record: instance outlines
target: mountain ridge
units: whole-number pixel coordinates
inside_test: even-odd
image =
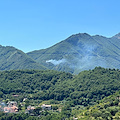
[[[120,65],[119,64],[120,55],[120,51],[119,47],[120,43],[117,39],[113,37],[109,38],[103,36],[97,35],[92,36],[86,33],[80,33],[72,35],[71,36],[64,40],[48,48],[41,50],[33,51],[28,53],[26,53],[36,61],[42,64],[50,69],[64,71],[70,72],[71,71],[77,73],[74,71],[80,71],[78,72],[85,70],[92,69],[97,66],[114,68],[120,68],[116,66]],[[61,62],[58,65],[54,64],[54,62]],[[114,61],[112,65],[110,61]],[[118,44],[114,43],[114,40],[116,43],[116,40]],[[64,62],[61,61],[64,60]],[[47,64],[46,62],[47,60]],[[66,69],[67,67],[67,71]],[[38,57],[39,56],[41,57]],[[42,62],[39,62],[40,61]]]
[[[24,51],[18,50],[18,49],[11,46],[4,46],[0,45],[0,59],[1,57],[0,62],[0,70],[7,70],[22,69],[46,69],[46,68],[39,64],[23,52]]]
[[[54,45],[45,49],[37,50],[26,53],[11,46],[4,46],[0,45],[0,55],[1,59],[0,62],[0,70],[22,69],[50,69],[55,70],[68,72],[72,73],[77,74],[81,71],[91,69],[93,69],[97,66],[99,66],[107,68],[116,68],[120,69],[120,43],[119,36],[120,38],[120,33],[117,34],[112,37],[108,38],[101,35],[90,35],[87,33],[77,33],[79,34],[74,34]]]

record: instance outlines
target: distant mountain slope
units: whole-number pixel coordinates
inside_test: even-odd
[[[11,70],[16,69],[46,69],[45,67],[37,63],[31,58],[23,52],[13,47],[8,46],[6,47],[0,45],[0,70],[9,70],[13,69]]]
[[[92,69],[97,66],[99,66],[107,68],[119,68],[120,70],[120,40],[119,38],[120,34],[118,34],[115,36],[111,38],[107,38],[102,36],[97,35],[95,36],[90,36],[89,34],[85,33],[78,33],[80,34],[76,34],[69,37],[67,39],[60,42],[51,47],[46,49],[33,51],[26,54],[28,55],[41,64],[42,64],[50,69],[58,70],[63,71],[74,73],[77,73],[84,70]]]

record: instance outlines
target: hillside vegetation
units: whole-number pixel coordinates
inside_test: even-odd
[[[120,91],[118,92],[117,92],[114,94],[108,97],[106,97],[102,100],[98,103],[100,104],[93,105],[95,106],[88,107],[84,110],[80,110],[77,115],[78,119],[79,118],[78,120],[89,120],[87,119],[92,120],[119,120],[120,118]]]
[[[95,104],[97,101],[116,92],[116,91],[120,90],[120,72],[117,68],[117,70],[113,69],[107,69],[99,67],[94,68],[96,69],[81,72],[77,75],[73,75],[69,73],[53,71],[49,70],[45,71],[31,70],[16,70],[0,72],[0,97],[3,98],[8,98],[12,96],[10,95],[17,94],[21,96],[21,97],[25,95],[29,97],[30,100],[52,100],[52,99],[60,101],[64,100],[69,101],[69,102],[71,106],[80,105],[85,105],[83,106],[91,105]]]
[[[98,67],[97,67],[92,70],[84,71],[81,72],[77,75],[73,75],[69,73],[55,71],[53,70],[19,70],[1,71],[0,74],[0,98],[1,102],[3,99],[7,104],[8,100],[15,101],[17,101],[20,107],[20,102],[23,102],[24,97],[28,99],[24,102],[25,106],[32,105],[37,106],[41,104],[46,103],[52,104],[54,109],[61,109],[61,113],[60,111],[44,111],[41,113],[39,112],[39,108],[34,111],[34,116],[31,116],[23,112],[19,112],[19,114],[9,114],[7,115],[1,112],[0,113],[0,119],[2,120],[11,119],[19,119],[23,120],[27,119],[38,120],[59,120],[66,119],[70,120],[74,117],[76,117],[81,120],[112,120],[117,119],[119,120],[120,110],[119,105],[120,101],[120,70],[118,69],[110,69]],[[17,97],[13,96],[17,94]],[[37,116],[42,115],[39,117]]]

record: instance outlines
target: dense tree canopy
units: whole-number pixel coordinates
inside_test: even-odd
[[[3,98],[10,98],[10,96],[16,94],[22,97],[29,96],[29,99],[38,100],[48,100],[52,99],[61,101],[65,99],[66,100],[71,102],[71,104],[78,105],[82,105],[86,106],[89,104],[93,105],[96,101],[101,99],[112,94],[118,90],[120,89],[120,72],[119,70],[111,69],[107,69],[99,67],[94,68],[96,69],[81,72],[77,75],[73,75],[69,73],[53,71],[53,70],[40,71],[38,70],[18,70],[6,71],[0,72],[0,97]]]
[[[23,101],[23,98],[27,97],[28,98],[25,102],[25,107],[26,107],[34,101],[41,102],[46,100],[46,101],[50,100],[52,104],[53,103],[60,102],[62,101],[64,105],[63,106],[61,110],[61,113],[52,113],[45,111],[41,113],[39,113],[39,109],[35,109],[38,110],[35,115],[43,115],[39,118],[34,116],[30,116],[26,114],[10,114],[6,116],[4,113],[0,113],[0,119],[4,120],[5,119],[26,119],[38,120],[36,119],[44,120],[48,119],[53,120],[57,119],[59,120],[67,118],[69,118],[73,115],[77,115],[75,114],[80,112],[79,111],[75,112],[71,108],[71,107],[82,106],[87,106],[87,109],[79,114],[82,116],[86,116],[83,118],[87,119],[91,116],[94,116],[91,118],[98,119],[96,118],[103,119],[108,119],[113,117],[111,116],[117,116],[115,117],[119,118],[119,111],[120,113],[119,104],[119,92],[115,94],[115,97],[111,97],[111,96],[107,98],[106,97],[120,90],[120,70],[112,69],[107,69],[99,67],[94,68],[96,69],[81,72],[77,75],[73,75],[69,73],[61,72],[50,70],[18,70],[4,71],[0,72],[0,99],[3,100],[3,99],[7,102],[8,99],[12,100],[16,100],[19,102]],[[96,104],[99,103],[99,105],[95,106],[95,108],[94,109],[88,106]],[[102,104],[98,101],[102,99],[104,100],[100,101],[106,104],[100,105]],[[14,96],[17,95],[17,98]],[[90,109],[92,109],[91,113]],[[56,109],[55,107],[52,108]],[[21,107],[20,104],[19,107]]]

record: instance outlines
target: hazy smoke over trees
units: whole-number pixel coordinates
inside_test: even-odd
[[[82,47],[82,52],[79,52],[79,50],[80,49],[75,50],[78,51],[77,53],[79,53],[78,55],[70,54],[69,56],[69,54],[65,57],[64,58],[59,60],[53,59],[47,60],[46,63],[51,63],[56,66],[59,65],[61,65],[63,68],[65,65],[69,65],[70,68],[76,69],[80,71],[89,69],[93,69],[97,66],[106,67],[106,60],[104,59],[105,58],[97,54],[97,49],[98,49],[96,45],[94,44],[95,45],[84,44]]]
[[[67,62],[66,59],[57,60],[53,59],[49,60],[47,60],[46,63],[51,63],[55,65],[59,65],[59,64]]]

